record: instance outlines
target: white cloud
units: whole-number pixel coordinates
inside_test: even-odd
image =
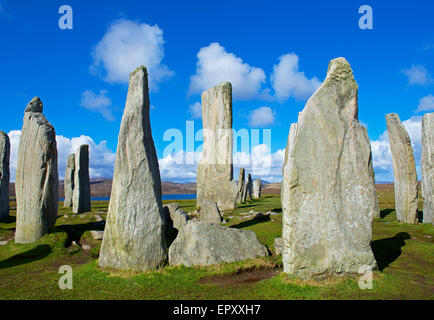
[[[403,73],[408,77],[408,84],[411,85],[425,85],[430,83],[433,81],[431,76],[424,66],[420,65],[412,65],[411,68],[407,69],[403,69],[402,72]]]
[[[249,117],[249,126],[254,127],[265,127],[270,126],[274,123],[275,119],[272,109],[269,107],[265,106],[256,109],[250,112]]]
[[[286,54],[279,57],[279,63],[273,66],[273,72],[271,76],[271,83],[276,95],[277,99],[281,101],[284,101],[293,96],[297,100],[306,100],[312,95],[321,84],[321,82],[315,77],[308,79],[303,72],[299,71],[298,57],[294,52],[289,54]]]
[[[371,146],[373,158],[373,165],[376,176],[376,181],[393,181],[393,164],[390,149],[387,131],[386,129],[380,136],[378,140],[371,141]],[[402,122],[409,135],[413,149],[416,164],[416,168],[420,177],[421,142],[421,117],[414,116],[409,119]]]
[[[417,109],[416,112],[428,111],[429,112],[434,110],[434,96],[430,94],[430,95],[424,97],[419,100],[419,104]]]
[[[59,179],[63,179],[68,155],[76,152],[80,145],[85,144],[89,144],[89,169],[91,178],[104,177],[112,178],[115,159],[115,154],[107,146],[107,141],[102,141],[98,144],[90,137],[82,135],[78,137],[68,138],[61,135],[56,135],[58,155],[58,161]],[[11,181],[15,181],[15,175],[17,163],[19,142],[21,131],[19,130],[13,130],[8,133],[10,139],[11,145],[10,165]]]
[[[159,159],[159,166],[161,178],[162,180],[166,180],[178,182],[195,182],[196,180],[197,165],[202,155],[202,152],[188,152],[182,151],[175,154],[168,154],[165,158]]]
[[[127,83],[129,80],[129,73],[142,64],[147,67],[149,75],[149,87],[152,92],[158,89],[158,83],[172,76],[173,72],[165,65],[161,63],[164,57],[163,38],[163,31],[156,25],[152,26],[145,23],[140,24],[129,20],[117,20],[112,24],[93,50],[92,55],[94,61],[90,71],[101,73],[102,69],[105,71],[105,80],[108,82],[116,82]]]
[[[81,98],[81,106],[89,110],[102,114],[105,119],[109,121],[114,121],[115,119],[110,108],[111,104],[111,99],[107,95],[107,90],[100,90],[98,94],[95,93],[91,90],[87,90],[82,93]]]
[[[195,103],[189,106],[189,112],[192,118],[194,119],[198,119],[202,118],[202,110],[201,103],[199,102],[195,102]]]
[[[257,97],[265,92],[260,93],[261,87],[265,80],[265,74],[263,70],[259,68],[253,67],[248,64],[243,62],[243,60],[232,53],[228,53],[219,43],[212,43],[206,47],[201,48],[197,55],[196,73],[190,77],[190,86],[189,90],[190,94],[200,93],[208,89],[225,81],[231,82],[233,89],[233,97],[240,99],[249,99]]]

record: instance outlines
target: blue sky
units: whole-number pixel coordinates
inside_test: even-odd
[[[162,139],[165,131],[171,128],[180,130],[185,134],[186,120],[194,120],[195,131],[201,129],[201,120],[196,113],[201,91],[226,79],[233,83],[233,113],[235,129],[270,128],[271,132],[270,150],[259,147],[253,151],[255,163],[267,159],[271,161],[273,169],[265,174],[255,173],[267,180],[280,181],[280,169],[290,123],[295,122],[307,99],[324,78],[330,60],[343,55],[350,63],[359,86],[359,119],[367,126],[372,145],[377,180],[390,182],[393,178],[384,114],[397,112],[410,133],[418,162],[420,158],[420,115],[434,110],[434,23],[433,19],[434,5],[429,1],[224,1],[215,2],[207,1],[24,1],[0,0],[1,69],[0,76],[1,111],[0,129],[11,135],[13,172],[24,107],[34,95],[42,98],[45,116],[54,126],[58,135],[59,171],[62,178],[67,154],[75,150],[81,142],[91,145],[91,176],[111,176],[118,133],[127,91],[128,73],[140,64],[148,65],[151,91],[151,124],[163,179],[176,181],[195,180],[195,166],[175,163],[176,155],[163,154],[169,142]],[[61,30],[58,25],[60,5],[69,4],[73,10],[73,30]],[[369,4],[373,10],[373,30],[359,29],[359,6]],[[236,159],[249,155],[239,154]]]

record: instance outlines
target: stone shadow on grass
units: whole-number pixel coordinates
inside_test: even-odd
[[[265,222],[270,220],[270,217],[267,215],[265,216],[258,217],[245,221],[238,223],[240,224],[232,225],[231,228],[235,228],[240,229],[246,227],[247,227],[260,223]]]
[[[76,224],[68,224],[57,226],[56,225],[55,230],[62,231],[66,232],[68,236],[67,241],[66,239],[65,247],[69,247],[72,243],[72,241],[77,241],[75,242],[79,243],[82,236],[86,231],[96,230],[100,230],[103,231],[104,229],[104,224],[96,222],[88,222],[90,223]]]
[[[398,258],[402,254],[401,248],[405,245],[405,241],[411,238],[409,234],[405,232],[400,232],[393,237],[372,241],[371,246],[379,271],[382,271]]]
[[[0,262],[0,269],[8,268],[28,263],[33,261],[42,259],[48,256],[52,251],[50,245],[46,244],[41,244],[34,248],[19,254],[13,256],[7,259]]]
[[[384,209],[380,211],[380,218],[383,219],[392,212],[396,210],[393,209]]]

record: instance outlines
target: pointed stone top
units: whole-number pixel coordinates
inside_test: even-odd
[[[25,112],[31,112],[42,113],[43,111],[43,106],[42,102],[39,97],[36,96],[28,103],[26,107]]]
[[[390,113],[385,115],[386,119],[391,119],[398,120],[400,123],[400,119],[398,114],[396,113]]]
[[[354,80],[354,78],[352,70],[350,65],[346,59],[342,57],[341,57],[331,60],[328,67],[326,80],[330,79],[334,81],[341,81],[347,79]]]
[[[130,78],[132,77],[138,72],[142,70],[146,76],[148,75],[147,70],[147,68],[143,65],[140,66],[135,69],[135,70],[130,73]]]

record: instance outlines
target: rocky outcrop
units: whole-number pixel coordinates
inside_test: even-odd
[[[237,197],[237,202],[238,204],[242,203],[242,198],[244,193],[245,181],[245,170],[244,168],[240,168],[238,181],[237,184],[238,188]]]
[[[41,101],[38,97],[34,97],[28,104],[25,111],[19,146],[15,185],[17,206],[15,243],[31,243],[37,241],[45,234],[50,232],[55,223],[58,210],[58,174],[57,151],[56,135],[55,130],[42,113],[43,106]]]
[[[217,202],[218,207],[221,211],[234,209],[236,205],[237,195],[237,185],[233,178],[233,146],[232,123],[232,88],[230,83],[225,82],[202,93],[203,148],[203,155],[198,165],[197,172],[197,206],[201,208],[203,199]]]
[[[261,179],[258,178],[253,181],[253,198],[255,198],[257,199],[261,197],[261,193],[262,185]]]
[[[75,166],[75,154],[70,154],[67,159],[67,165],[65,170],[64,189],[64,204],[63,202],[64,207],[72,207],[73,199],[74,184]]]
[[[253,231],[235,229],[226,227],[216,224],[212,224],[201,222],[189,221],[185,227],[180,230],[177,237],[169,249],[169,264],[174,265],[197,266],[207,266],[222,263],[240,261],[269,255],[266,247],[261,244]]]
[[[205,200],[203,201],[202,202],[202,206],[200,210],[200,221],[208,223],[214,223],[218,224],[221,223],[222,219],[221,215],[216,202],[212,201]]]
[[[86,144],[80,146],[75,156],[75,169],[74,178],[73,201],[73,213],[80,213],[92,211],[91,210],[90,179],[89,176],[89,146]]]
[[[390,148],[393,160],[394,174],[395,205],[396,209],[397,220],[401,222],[413,224],[418,222],[417,214],[418,202],[418,188],[415,161],[411,144],[410,138],[405,128],[402,124],[397,114],[393,113],[386,115],[387,130],[389,139]]]
[[[0,131],[0,222],[4,219],[9,216],[9,188],[10,172],[9,168],[10,154],[10,141],[8,135],[2,131]]]
[[[357,96],[358,88],[349,64],[344,58],[337,58],[330,62],[326,78],[321,86],[309,100],[299,116],[298,123],[292,125],[288,139],[283,170],[283,184],[281,197],[283,213],[283,249],[282,258],[285,272],[297,277],[306,278],[316,278],[346,274],[357,274],[361,266],[375,267],[376,263],[370,245],[372,237],[372,219],[379,214],[378,202],[374,184],[374,176],[370,144],[366,129],[360,125],[357,116],[358,111]]]
[[[99,261],[100,267],[110,267],[118,269],[141,271],[154,269],[161,266],[166,257],[165,220],[162,204],[161,183],[158,161],[152,136],[149,115],[149,100],[148,81],[146,68],[142,66],[131,73],[126,103],[119,134],[111,196]]]
[[[422,195],[424,199],[423,208],[423,223],[434,223],[434,113],[426,113],[422,119],[422,154],[421,161],[422,183]]]

